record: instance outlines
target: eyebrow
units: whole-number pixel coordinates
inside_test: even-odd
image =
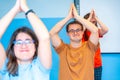
[[[78,29],[82,30],[82,28],[78,28],[76,29],[68,29],[71,30],[77,30]]]
[[[18,41],[23,41],[20,39],[15,39]],[[28,38],[26,39],[24,40],[33,40]]]

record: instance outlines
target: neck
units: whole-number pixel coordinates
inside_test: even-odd
[[[81,46],[82,42],[83,41],[77,41],[79,42],[73,41],[71,41],[70,44],[70,46],[74,47],[72,48],[77,48]]]
[[[19,59],[17,60],[18,64],[29,64],[33,61],[31,59],[29,60],[21,60]]]

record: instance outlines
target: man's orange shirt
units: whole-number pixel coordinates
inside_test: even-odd
[[[101,55],[101,51],[100,47],[99,47],[96,52],[95,54],[94,61],[94,68],[96,68],[102,66],[102,60]],[[88,39],[91,33],[91,32],[87,30],[86,32],[85,30],[85,33],[83,36],[82,40],[83,42],[88,40]],[[102,36],[99,35],[100,39]],[[85,36],[86,33],[86,36],[89,36],[87,37],[85,37]]]

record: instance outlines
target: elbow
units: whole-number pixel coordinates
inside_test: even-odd
[[[55,32],[50,31],[49,34],[50,37],[52,37],[58,34],[59,33]]]
[[[106,28],[105,29],[101,31],[101,35],[102,35],[106,34],[109,30],[110,29]]]
[[[44,41],[49,41],[50,39],[50,35],[48,34],[45,35],[45,34],[41,37],[39,37],[39,40],[43,42]]]
[[[109,30],[107,27],[105,30],[106,34]]]
[[[49,34],[50,37],[54,34],[50,31]]]
[[[48,35],[45,35],[43,39],[45,40],[49,40],[50,38],[50,34],[46,34]]]

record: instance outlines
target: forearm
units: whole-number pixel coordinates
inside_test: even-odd
[[[50,40],[49,33],[47,29],[43,23],[35,14],[36,13],[29,13],[27,16],[27,17],[33,28],[35,33],[37,36],[39,40],[38,55],[39,58],[41,62],[46,69],[50,69],[52,62],[52,55],[50,45]]]
[[[41,20],[40,18],[39,20],[39,18],[34,12],[30,11],[31,9],[30,10],[26,3],[26,0],[21,0],[21,8],[23,12],[24,12],[26,16],[33,28],[35,33],[37,36],[39,40],[49,39],[47,38],[49,38],[49,34],[47,29],[46,28],[46,27]]]
[[[49,39],[49,33],[47,29],[46,28],[46,27],[41,20],[40,18],[39,20],[39,18],[34,12],[30,11],[30,10],[26,3],[26,0],[21,0],[21,8],[23,12],[24,12],[26,16],[33,28],[35,33],[40,41],[42,40]]]
[[[6,59],[6,54],[2,44],[1,43],[0,41],[0,70],[2,68],[4,63]]]
[[[7,28],[11,22],[18,12],[18,10],[14,7],[0,20],[0,29],[1,27],[0,32],[0,38],[1,38]]]
[[[100,30],[100,35],[103,35],[108,32],[108,27],[100,20],[96,17],[96,19],[101,29]]]
[[[94,24],[87,20],[78,15],[78,16],[75,17],[77,21],[78,21],[83,24],[83,26],[87,29],[92,33],[94,33],[98,32],[98,29]]]
[[[40,18],[39,20],[39,18],[34,12],[30,10],[26,3],[26,0],[21,0],[21,8],[23,12],[24,12],[32,27],[33,28],[36,35],[39,41],[38,51],[36,52],[38,52],[38,56],[40,60],[40,61],[43,65],[45,68],[49,69],[51,65],[51,55],[50,42],[49,33],[46,27],[41,20]]]
[[[70,19],[71,18],[67,17],[65,18],[59,22],[54,26],[50,32],[51,37],[52,36],[58,34],[64,26]]]
[[[34,30],[36,34],[40,41],[41,40],[48,39],[49,37],[49,33],[46,27],[41,20],[37,17],[35,13],[29,13],[27,16],[28,19]]]

